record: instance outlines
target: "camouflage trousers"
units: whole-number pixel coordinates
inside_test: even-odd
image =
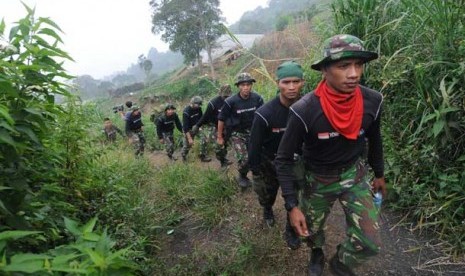
[[[273,161],[266,157],[262,156],[262,161],[260,165],[259,171],[260,171],[259,175],[253,175],[253,188],[258,197],[259,202],[261,206],[266,207],[271,207],[274,205],[278,191],[280,186],[277,177],[275,166]],[[296,176],[295,184],[295,189],[298,190],[304,185],[304,167],[302,162],[299,156],[295,156],[295,161],[294,165],[293,170]]]
[[[199,129],[199,131],[194,135],[191,131],[190,133],[193,140],[197,137],[199,137],[200,142],[200,146],[199,155],[202,156],[207,156],[208,151],[207,150],[207,133],[203,130],[205,129]],[[187,156],[192,146],[190,145],[189,144],[187,139],[184,135],[183,142],[183,146],[182,151],[181,153],[183,157]]]
[[[162,133],[163,137],[163,139],[166,151],[168,155],[168,156],[172,156],[174,152],[175,146],[173,132],[164,132],[166,133]]]
[[[227,154],[228,142],[226,136],[227,135],[224,135],[225,139],[225,141],[224,145],[220,145],[216,143],[217,137],[217,130],[216,126],[212,125],[209,125],[205,126],[206,139],[204,140],[207,145],[206,146],[208,151],[208,144],[213,144],[215,155],[218,161],[222,163],[224,163],[226,159]]]
[[[344,242],[338,245],[337,253],[341,261],[348,266],[352,267],[364,261],[369,257],[376,255],[379,252],[381,243],[379,235],[378,213],[374,206],[371,191],[371,187],[366,174],[367,170],[366,166],[358,161],[355,165],[341,174],[325,175],[306,171],[306,182],[302,190],[299,191],[299,206],[306,216],[307,220],[307,226],[313,232],[312,243],[312,247],[323,247],[325,242],[324,227],[326,220],[335,201],[339,200],[344,211],[347,225],[346,233],[347,237]]]
[[[250,134],[247,130],[247,132],[232,132],[231,137],[231,143],[233,148],[235,152],[235,156],[238,163],[238,170],[241,175],[245,175],[247,174],[249,170],[248,163],[248,150],[247,146],[250,138]]]
[[[136,156],[142,156],[144,152],[145,146],[145,141],[146,143],[145,137],[143,131],[139,130],[137,131],[131,131],[129,134],[130,140],[134,147]]]

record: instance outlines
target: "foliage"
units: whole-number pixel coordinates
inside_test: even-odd
[[[166,167],[159,173],[159,183],[165,196],[164,200],[158,203],[159,206],[180,214],[185,213],[185,208],[192,209],[196,215],[201,217],[203,226],[209,228],[218,224],[224,216],[225,206],[228,202],[235,191],[228,179],[225,179],[219,172],[211,170],[199,170],[191,166],[186,167],[184,164]]]
[[[10,257],[6,258],[7,249],[6,245],[9,240],[15,240],[23,238],[27,236],[40,234],[36,231],[7,231],[0,233],[0,252],[4,257],[0,264],[0,271],[12,273],[32,273],[35,275],[46,275],[63,273],[69,273],[85,275],[133,275],[136,270],[135,262],[129,261],[124,257],[130,249],[124,249],[116,251],[112,250],[115,244],[104,231],[103,234],[98,234],[93,231],[97,221],[96,217],[90,220],[85,225],[79,226],[77,222],[65,217],[64,222],[66,229],[74,236],[75,242],[59,246],[44,253],[18,253]]]
[[[392,182],[397,207],[406,208],[418,222],[418,228],[433,231],[450,242],[453,246],[453,251],[465,251],[465,236],[455,233],[464,233],[465,209],[463,202],[463,192],[465,188],[465,174],[463,170],[465,155],[464,85],[465,77],[465,50],[465,1],[447,1],[437,0],[427,1],[411,0],[382,1],[378,0],[348,1],[334,1],[333,8],[336,25],[340,32],[356,35],[365,40],[367,48],[377,50],[381,55],[379,61],[371,63],[366,75],[370,85],[383,91],[385,96],[385,128],[387,147],[388,177]]]
[[[34,11],[27,7],[28,15],[19,21],[17,26],[13,27],[10,32],[7,50],[0,52],[0,87],[1,92],[0,117],[0,182],[2,186],[0,192],[0,224],[5,227],[26,228],[31,226],[28,220],[32,207],[30,203],[32,194],[38,190],[43,184],[54,180],[56,176],[48,170],[57,166],[64,160],[53,152],[49,133],[56,127],[56,118],[63,113],[63,109],[54,103],[56,95],[68,95],[65,89],[66,85],[56,79],[71,78],[64,71],[61,65],[54,59],[72,59],[55,45],[62,41],[58,35],[59,28],[54,22],[47,18],[34,18]],[[0,40],[6,40],[4,33],[5,25],[0,23]],[[46,41],[52,39],[53,44]]]
[[[150,3],[154,10],[152,21],[153,25],[152,30],[155,33],[163,32],[162,36],[162,40],[168,43],[171,51],[179,51],[183,54],[186,64],[196,60],[201,64],[200,51],[205,48],[209,53],[216,39],[224,32],[221,17],[221,12],[219,9],[219,0],[213,0],[204,1],[196,0],[193,1],[181,0],[161,1],[153,0]]]
[[[277,31],[284,30],[280,27],[284,27],[286,21],[290,18],[295,22],[309,21],[313,16],[319,12],[319,8],[316,7],[317,5],[326,4],[327,0],[270,0],[267,7],[258,7],[252,11],[248,11],[243,14],[238,22],[236,22],[229,27],[234,33],[243,34],[262,34],[270,32],[276,27]]]
[[[96,211],[90,208],[86,196],[86,184],[92,182],[88,173],[93,170],[95,158],[101,154],[98,148],[89,147],[88,130],[94,115],[91,110],[85,108],[80,101],[66,91],[70,88],[61,81],[72,78],[62,68],[63,59],[72,59],[57,46],[62,42],[58,34],[60,28],[49,18],[35,17],[35,10],[25,5],[28,15],[11,28],[8,40],[4,35],[6,26],[2,20],[0,24],[0,38],[7,46],[1,47],[0,58],[0,148],[0,251],[2,257],[0,271],[16,275],[20,273],[32,273],[39,275],[58,273],[129,275],[137,270],[127,254],[137,254],[127,248],[114,248],[115,244],[104,231],[101,235],[94,231]],[[78,227],[78,219],[91,219],[84,227]],[[69,234],[77,235],[81,229],[83,234],[73,240]],[[62,96],[63,102],[56,104],[57,96]],[[63,221],[63,216],[73,218]]]

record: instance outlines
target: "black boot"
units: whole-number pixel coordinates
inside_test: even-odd
[[[338,256],[337,253],[331,259],[329,265],[330,263],[330,267],[334,274],[340,276],[355,276],[355,273],[347,266],[341,262],[340,261]]]
[[[287,244],[288,248],[292,249],[290,250],[295,250],[299,248],[300,248],[302,242],[295,232],[291,225],[290,226],[289,218],[287,218],[285,230],[284,234],[284,238]]]
[[[308,269],[308,275],[311,276],[318,276],[322,275],[324,269],[325,261],[323,250],[320,248],[314,248],[313,250],[312,248],[311,256]]]
[[[247,176],[246,174],[240,174],[237,179],[239,186],[244,189],[250,186],[250,180]]]
[[[212,159],[204,155],[200,155],[200,158],[201,162],[210,162],[211,160]]]
[[[275,222],[274,214],[272,208],[273,207],[264,207],[263,212],[263,217],[265,222],[268,227],[270,227],[274,226]]]
[[[226,159],[224,159],[220,161],[221,163],[221,167],[226,167],[232,164],[233,162],[225,158]]]

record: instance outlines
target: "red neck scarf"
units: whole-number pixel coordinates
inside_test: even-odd
[[[362,123],[363,111],[363,100],[361,90],[359,86],[351,93],[347,94],[335,92],[334,90],[327,85],[326,80],[322,80],[318,85],[315,91],[315,95],[319,97],[322,108],[325,115],[334,129],[349,140],[356,140],[359,134]]]

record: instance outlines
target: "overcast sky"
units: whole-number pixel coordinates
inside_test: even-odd
[[[159,51],[163,52],[168,50],[168,45],[164,44],[158,37],[151,33],[151,10],[149,4],[150,0],[22,0],[30,7],[36,7],[36,16],[49,17],[60,26],[65,33],[61,35],[65,44],[60,47],[70,54],[76,62],[64,65],[69,73],[79,75],[88,74],[96,78],[101,78],[114,72],[126,70],[129,65],[137,62],[137,57],[141,54],[147,55],[150,48],[155,47]],[[252,10],[259,6],[266,7],[268,0],[220,0],[220,7],[228,25],[236,22],[245,11]],[[4,17],[8,30],[14,22],[26,16],[26,11],[19,0],[0,0],[0,19]]]

